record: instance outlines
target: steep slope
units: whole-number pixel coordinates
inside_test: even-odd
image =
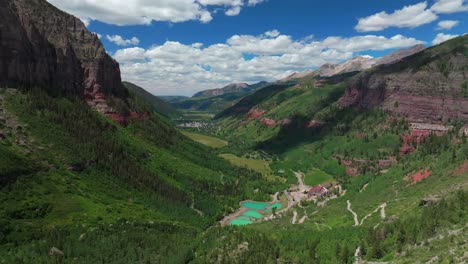
[[[157,96],[161,99],[166,102],[171,103],[175,101],[185,99],[189,97],[185,96]]]
[[[400,60],[404,58],[412,55],[422,51],[425,49],[425,45],[416,45],[406,49],[397,50],[383,57],[379,58],[374,58],[366,56],[362,56],[356,57],[352,59],[341,64],[326,63],[319,68],[315,71],[308,70],[301,73],[295,73],[279,81],[282,82],[304,79],[304,78],[325,77],[331,77],[337,75],[355,72],[359,72],[367,70],[375,66],[387,64],[391,64]]]
[[[123,82],[123,84],[130,92],[134,94],[139,98],[143,99],[144,101],[152,106],[153,110],[164,116],[169,117],[175,116],[179,114],[175,108],[171,105],[160,98],[150,93],[143,88],[129,82]]]
[[[2,19],[0,23],[1,32],[0,39],[0,86],[20,86],[25,85],[46,87],[73,93],[92,98],[98,93],[109,95],[120,95],[124,90],[121,84],[119,65],[106,52],[97,35],[88,31],[83,23],[77,18],[63,12],[43,0],[5,0],[0,3],[0,15]]]
[[[260,82],[255,84],[246,86],[246,87],[239,89],[230,89],[215,92],[222,94],[217,96],[199,97],[195,96],[191,98],[186,98],[179,100],[172,101],[171,104],[175,107],[182,110],[190,110],[211,112],[216,114],[235,104],[241,99],[246,96],[264,87],[268,86],[268,82]],[[210,89],[206,94],[212,94]],[[237,92],[234,90],[239,90]]]
[[[333,64],[326,64],[322,66],[317,70],[316,75],[324,77],[330,77],[334,75],[347,73],[352,72],[359,72],[370,68],[376,65],[375,60],[371,57],[356,57],[342,64],[337,65]]]
[[[267,87],[244,99],[218,116],[219,128],[215,133],[229,141],[233,147],[228,150],[236,155],[259,153],[272,160],[270,168],[292,185],[281,194],[281,189],[275,199],[289,205],[296,199],[294,192],[303,193],[298,174],[320,186],[333,186],[328,195],[302,202],[290,209],[274,215],[267,221],[259,221],[242,229],[218,228],[209,230],[196,250],[196,263],[208,262],[215,256],[219,256],[219,262],[342,263],[446,263],[463,263],[466,258],[467,218],[466,205],[468,190],[468,142],[463,133],[466,122],[463,106],[467,104],[460,95],[460,80],[463,88],[463,73],[466,68],[466,39],[458,38],[386,66],[375,67],[366,72],[339,80],[323,79],[304,79],[269,92],[272,87]],[[358,93],[356,104],[343,105],[344,93],[360,80],[367,85],[365,76],[373,76],[378,80],[391,80],[392,87],[400,86],[408,92],[410,77],[399,79],[391,75],[405,72],[414,78],[421,73],[418,69],[425,69],[425,76],[444,77],[435,84],[417,87],[422,96],[435,94],[446,101],[457,100],[458,107],[451,119],[432,120],[432,116],[445,116],[448,106],[442,109],[437,106],[438,100],[428,100],[423,104],[434,109],[427,113],[406,116],[384,107],[385,97],[371,96],[369,91]],[[440,92],[438,87],[453,87],[451,92]],[[411,148],[410,152],[402,151],[402,145]],[[448,77],[438,74],[442,69]],[[414,101],[417,110],[419,101]],[[414,123],[422,121],[431,123]]]
[[[437,46],[427,49],[416,55],[405,58],[394,64],[382,65],[370,71],[357,76],[346,89],[346,93],[340,101],[341,106],[354,106],[366,109],[377,107],[407,117],[410,121],[427,122],[443,122],[454,119],[468,120],[468,92],[467,88],[468,62],[468,36],[464,36],[449,41]]]
[[[266,179],[261,174],[233,166],[207,147],[190,140],[157,115],[149,113],[147,99],[136,93],[131,93],[122,85],[117,63],[109,57],[96,36],[88,31],[78,19],[60,11],[43,0],[9,0],[0,2],[0,56],[1,74],[0,107],[0,263],[97,263],[183,263],[190,259],[194,238],[243,199],[267,200],[270,188],[281,183]]]
[[[235,84],[230,84],[222,88],[219,88],[210,90],[202,91],[197,93],[192,97],[212,97],[230,93],[240,92],[241,91],[249,86],[247,83],[233,83]]]
[[[409,48],[405,49],[398,50],[387,55],[381,58],[377,58],[376,60],[376,64],[379,65],[386,64],[390,64],[394,62],[398,61],[404,58],[425,50],[426,48],[424,45],[420,44]]]

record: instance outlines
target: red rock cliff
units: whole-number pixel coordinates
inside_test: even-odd
[[[83,23],[77,18],[61,11],[43,0],[0,0],[0,86],[41,86],[78,94],[92,100],[96,94],[112,95],[119,95],[124,91],[122,86],[119,67],[118,63],[107,54],[97,35],[88,31]]]
[[[380,66],[356,76],[349,84],[344,95],[340,100],[341,106],[352,106],[365,109],[377,107],[407,117],[410,121],[419,122],[437,123],[453,119],[468,120],[468,66],[468,34],[428,49],[392,64]]]

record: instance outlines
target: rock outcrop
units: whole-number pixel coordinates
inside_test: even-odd
[[[426,49],[425,45],[420,44],[409,48],[405,49],[398,50],[389,54],[389,55],[376,59],[376,65],[389,64],[396,62],[402,59],[422,51]]]
[[[120,75],[119,64],[107,54],[97,35],[88,31],[83,23],[77,18],[61,11],[44,0],[1,0],[0,8],[0,86],[17,87],[22,86],[35,87],[40,86],[64,93],[78,94],[90,101],[102,96],[115,95],[119,96],[124,93]]]
[[[468,120],[468,101],[466,87],[468,72],[468,36],[464,36],[449,41],[439,46],[433,47],[417,54],[398,61],[392,64],[381,65],[370,71],[362,73],[354,78],[348,86],[344,95],[340,100],[341,106],[352,106],[364,109],[379,107],[387,111],[401,115],[414,122],[429,123],[440,123],[452,119]]]

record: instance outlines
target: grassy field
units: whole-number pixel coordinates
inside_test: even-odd
[[[191,132],[185,131],[181,131],[184,135],[195,141],[213,148],[220,148],[225,146],[228,145],[228,142],[221,140],[221,139],[209,136]]]
[[[214,114],[205,112],[192,111],[188,111],[183,113],[184,117],[192,119],[203,120],[211,120],[214,116]]]
[[[305,174],[305,176],[304,183],[309,186],[315,186],[319,184],[324,184],[322,183],[328,182],[333,180],[333,177],[325,172],[321,170],[318,169],[314,169]]]
[[[220,154],[220,157],[224,158],[230,162],[234,165],[248,168],[261,173],[264,175],[270,175],[271,173],[270,166],[269,168],[269,163],[265,161],[256,159],[250,159],[238,157],[232,154]]]

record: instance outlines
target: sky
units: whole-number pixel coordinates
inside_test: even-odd
[[[156,95],[181,95],[190,96],[198,91],[222,87],[231,83],[269,81],[275,81],[296,72],[317,68],[326,63],[341,63],[354,57],[367,55],[379,58],[395,50],[421,44],[428,46],[436,45],[451,38],[468,33],[468,0],[394,0],[390,1],[362,0],[345,1],[340,0],[137,0],[47,0],[57,7],[80,18],[87,25],[89,30],[98,34],[110,55],[120,63],[123,80],[129,81],[141,86]]]

